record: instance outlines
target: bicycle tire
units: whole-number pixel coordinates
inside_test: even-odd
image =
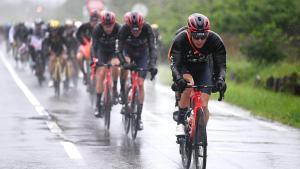
[[[130,106],[129,104],[131,104],[127,101],[129,100],[128,98],[131,91],[132,93],[132,88],[133,87],[129,86],[126,91],[125,94],[124,101],[125,105],[124,109],[126,109],[122,111],[124,111],[122,115],[123,116],[122,119],[123,124],[125,133],[127,135],[129,133],[130,125],[130,116],[131,112],[129,111],[131,111]]]
[[[60,71],[60,66],[59,64],[61,63],[55,63],[54,75],[53,78],[54,88],[55,96],[58,97],[60,96],[60,79],[61,81],[60,73],[61,69]]]
[[[190,167],[192,156],[192,144],[189,136],[188,134],[185,138],[181,139],[180,146],[179,144],[180,148],[180,152],[183,166],[185,169],[189,169]]]
[[[108,131],[110,127],[110,123],[111,107],[111,94],[109,86],[107,89],[106,98],[104,98],[104,106],[105,104],[104,108],[105,114],[104,118],[105,122],[105,127]]]
[[[195,169],[206,169],[207,151],[207,135],[206,130],[205,115],[203,110],[201,109],[199,109],[197,113],[198,117],[196,120],[196,125],[194,140],[193,160],[193,165]]]
[[[135,140],[136,136],[137,136],[138,126],[138,117],[137,110],[138,112],[137,108],[139,103],[138,99],[139,97],[139,91],[137,87],[134,95],[133,95],[131,107],[132,111],[131,118],[131,135],[133,140]]]

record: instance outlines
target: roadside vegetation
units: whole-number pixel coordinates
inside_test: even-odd
[[[130,10],[130,6],[136,3],[143,3],[147,5],[149,10],[146,20],[159,25],[159,31],[162,37],[161,42],[159,58],[162,64],[159,68],[160,72],[160,79],[164,84],[171,85],[171,73],[167,63],[167,51],[177,29],[185,25],[187,17],[191,14],[196,12],[205,14],[210,18],[212,30],[220,34],[224,41],[228,52],[228,68],[227,75],[228,91],[226,92],[225,101],[235,104],[250,110],[253,114],[265,117],[269,119],[279,121],[285,124],[300,128],[300,97],[294,94],[292,90],[291,84],[287,83],[284,87],[270,86],[269,82],[273,79],[273,85],[283,79],[293,79],[293,85],[300,84],[300,23],[300,1],[294,0],[217,0],[212,1],[208,0],[189,0],[185,1],[179,0],[130,0],[126,3],[122,0],[117,0],[113,1],[106,1],[111,9],[119,12],[118,15],[123,15],[125,11]],[[122,16],[118,19],[122,22]],[[293,78],[289,78],[292,74]]]

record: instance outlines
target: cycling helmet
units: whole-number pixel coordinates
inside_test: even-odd
[[[127,12],[124,16],[124,20],[127,25],[134,31],[140,30],[142,27],[144,22],[143,15],[142,17],[141,13],[137,12]]]
[[[195,39],[202,39],[202,40],[206,38],[210,29],[210,22],[208,18],[205,15],[197,13],[194,13],[188,17],[187,23],[188,27],[188,31],[190,32],[192,37]]]
[[[159,28],[159,25],[157,24],[151,24],[151,28],[155,30]]]
[[[71,19],[66,19],[65,22],[65,26],[73,26],[74,24],[73,20]]]
[[[44,23],[42,19],[40,18],[38,18],[34,20],[34,24],[37,25],[42,25]]]
[[[60,27],[60,22],[57,20],[50,20],[49,24],[50,28],[55,29]]]
[[[188,30],[192,32],[204,32],[210,30],[210,24],[209,20],[205,15],[197,13],[195,13],[193,14],[188,17],[188,22],[187,20],[188,26]]]
[[[104,11],[101,15],[101,24],[106,25],[112,25],[116,23],[116,18],[114,13],[109,11]]]
[[[90,13],[90,21],[98,21],[99,17],[99,13],[96,11],[94,11]]]

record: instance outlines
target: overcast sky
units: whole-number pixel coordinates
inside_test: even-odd
[[[29,2],[33,4],[39,4],[44,5],[50,7],[50,6],[52,7],[56,7],[64,4],[67,0],[1,0],[2,2],[0,3],[5,3],[9,4],[16,5],[27,3]]]

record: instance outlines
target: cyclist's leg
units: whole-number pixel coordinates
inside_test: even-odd
[[[120,92],[121,104],[124,104],[125,91],[125,87],[128,75],[128,70],[122,69],[121,68],[120,75]],[[125,56],[125,59],[126,63],[130,63],[131,59],[130,60],[129,56]]]
[[[80,69],[83,74],[84,78],[83,76],[84,84],[88,83],[87,82],[87,77],[86,73],[84,69],[83,61],[84,57],[82,52],[79,50],[76,57],[77,57],[77,59]]]
[[[113,87],[113,92],[114,98],[116,98],[118,94],[117,93],[117,87],[119,72],[119,68],[117,67],[112,67],[112,71]],[[111,64],[114,65],[119,65],[120,63],[119,59],[117,58],[112,58],[111,60]]]
[[[105,67],[97,67],[96,72],[96,91],[97,95],[96,106],[96,110],[95,115],[96,117],[100,117],[101,115],[101,105],[102,107],[101,102],[102,94],[104,89],[104,85],[103,85],[105,73]]]
[[[186,88],[181,94],[181,96],[178,105],[179,110],[178,119],[178,124],[184,124],[184,118],[190,104],[190,97],[192,90],[191,88]],[[194,85],[194,81],[192,75],[187,73],[185,73],[184,75],[183,73],[183,78],[187,81],[189,85]]]
[[[176,137],[177,136],[181,136],[185,134],[184,131],[184,124],[185,116],[188,110],[190,103],[190,95],[193,89],[187,88],[181,93],[180,99],[178,103],[178,117],[177,124],[175,132]],[[187,81],[189,85],[194,85],[194,82],[193,77],[188,70],[184,67],[183,67],[181,71],[183,75],[183,78]]]
[[[54,52],[51,52],[49,58],[49,64],[48,66],[49,68],[50,77],[51,79],[54,71],[55,57],[56,57]]]
[[[138,113],[139,125],[139,130],[142,130],[143,128],[142,118],[142,113],[144,98],[144,79],[146,78],[147,72],[148,71],[140,71],[138,72],[139,78],[139,98],[139,103],[137,109]],[[143,51],[134,57],[132,59],[138,67],[138,68],[147,69],[148,61],[147,63],[148,54],[147,56],[147,51]]]
[[[204,63],[199,66],[197,71],[194,72],[198,72],[193,75],[195,82],[196,85],[212,85],[212,77],[211,72],[209,66],[209,64],[205,63]],[[205,118],[206,124],[208,123],[209,115],[208,103],[210,98],[211,90],[213,89],[209,88],[203,88],[205,89],[201,89],[202,94],[201,97],[202,106],[205,114]]]
[[[95,115],[96,117],[100,117],[102,115],[100,111],[101,111],[101,99],[104,89],[104,80],[106,71],[106,67],[102,66],[101,67],[101,62],[102,63],[106,64],[109,60],[109,59],[105,53],[101,52],[100,48],[99,50],[98,48],[96,55],[98,60],[96,72],[96,87],[97,99],[96,104],[98,111],[96,111]]]
[[[56,56],[54,52],[51,52],[49,56],[48,66],[49,70],[50,79],[48,85],[50,87],[54,86],[53,85],[53,75],[54,71],[55,61]]]

